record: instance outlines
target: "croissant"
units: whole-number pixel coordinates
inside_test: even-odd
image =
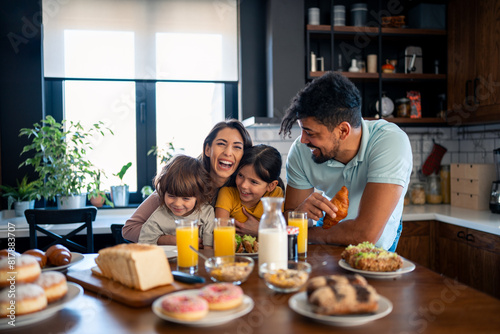
[[[341,220],[347,216],[349,203],[348,196],[348,190],[344,185],[330,201],[339,209],[336,213],[336,217],[332,218],[326,214],[323,220],[323,229],[327,229],[335,225]]]
[[[41,269],[44,268],[47,263],[47,258],[46,253],[39,249],[31,249],[26,251],[22,254],[26,254],[34,256],[37,260],[39,264]]]
[[[46,254],[48,260],[48,264],[55,266],[60,266],[69,264],[71,261],[72,255],[70,251],[64,246],[59,244],[52,246],[48,248],[45,254]]]

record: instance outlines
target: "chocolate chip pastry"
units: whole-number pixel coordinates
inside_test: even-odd
[[[307,284],[307,294],[309,303],[315,306],[314,311],[319,314],[328,315],[340,315],[353,314],[374,313],[378,308],[378,304],[379,296],[373,287],[369,285],[363,277],[359,275],[350,275],[348,276],[334,275],[328,276],[321,276],[310,279]]]

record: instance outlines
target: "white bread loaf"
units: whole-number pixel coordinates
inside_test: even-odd
[[[126,286],[143,291],[156,287],[173,283],[173,278],[168,261],[164,252],[161,248],[155,245],[137,244],[120,244],[115,246],[103,249],[99,251],[99,255],[95,260],[104,277],[114,280]]]

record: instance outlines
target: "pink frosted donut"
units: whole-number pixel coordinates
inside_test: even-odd
[[[198,296],[180,295],[171,295],[173,296],[168,296],[163,299],[161,305],[161,311],[166,315],[177,319],[191,321],[200,319],[204,317],[208,314],[209,307],[207,301],[202,298]]]
[[[209,310],[226,310],[234,308],[238,306],[242,303],[243,297],[243,290],[238,286],[234,285],[230,283],[216,283],[208,285],[201,289],[199,295],[207,301],[209,306]]]

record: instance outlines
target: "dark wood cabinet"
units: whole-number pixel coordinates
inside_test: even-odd
[[[496,0],[473,1],[461,0],[450,0],[448,6],[448,124],[453,125],[458,125],[496,122],[500,121],[500,12],[500,1]]]
[[[396,252],[402,256],[412,261],[453,279],[496,297],[500,299],[500,236],[437,221],[408,221],[403,223],[403,229]]]
[[[434,227],[435,221],[412,221],[403,223],[403,230],[397,248],[396,252],[402,256],[410,260],[428,268],[434,270]]]
[[[451,278],[455,278],[459,281],[496,297],[500,299],[500,236],[462,227],[444,223],[438,223],[436,231],[436,262],[435,267],[437,271]]]

